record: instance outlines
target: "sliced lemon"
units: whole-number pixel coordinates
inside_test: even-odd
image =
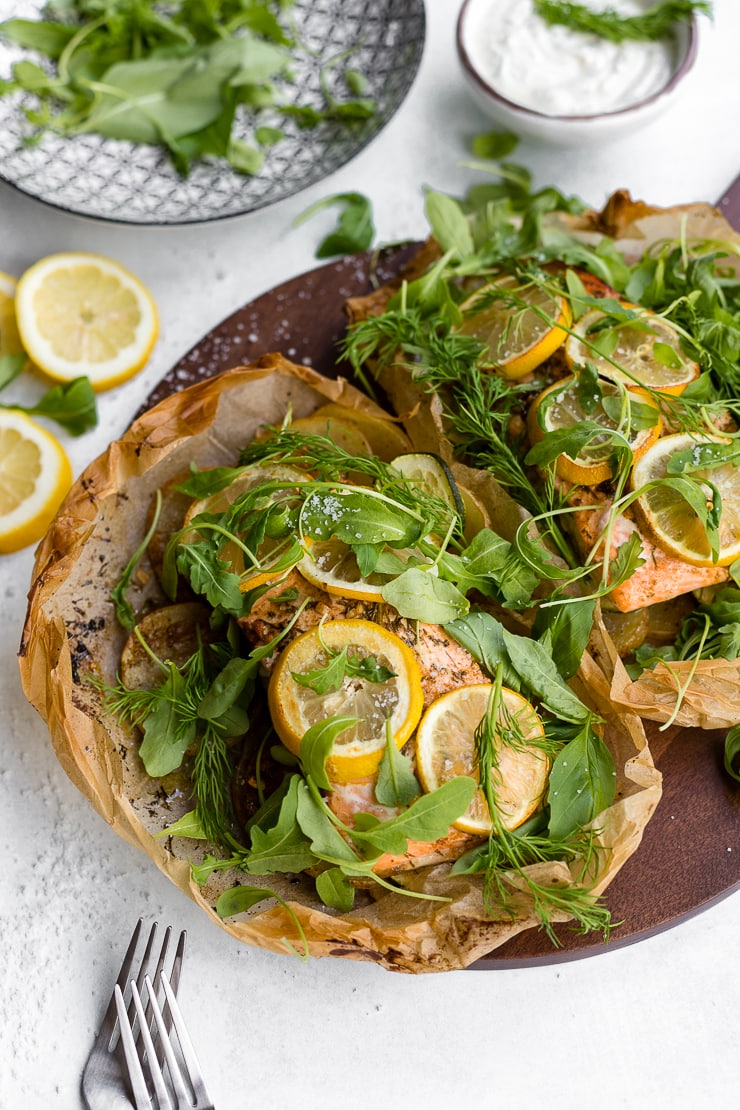
[[[62,447],[53,436],[23,413],[0,410],[0,553],[10,553],[36,542],[44,535],[72,482],[72,472],[69,460]]]
[[[722,509],[719,525],[719,558],[714,562],[705,529],[698,515],[678,492],[664,485],[658,485],[637,497],[636,506],[651,535],[661,548],[685,562],[695,566],[730,565],[740,554],[740,468],[728,462],[714,467],[693,471],[691,476],[699,482],[705,481],[717,487],[720,493]],[[678,452],[703,444],[730,442],[720,437],[696,436],[686,433],[678,433],[660,438],[634,466],[631,477],[632,488],[638,490],[649,482],[666,477],[668,462]]]
[[[304,542],[307,551],[295,567],[308,581],[329,593],[351,599],[378,602],[382,601],[382,590],[397,574],[372,572],[364,578],[361,574],[355,554],[351,547],[337,538],[321,541],[305,538]],[[409,549],[394,549],[391,553],[405,564],[412,554],[422,563],[431,563],[431,559],[426,561],[420,554]],[[436,574],[436,568],[430,566],[429,573]]]
[[[373,622],[349,619],[333,621],[297,637],[282,653],[273,671],[268,690],[268,702],[275,730],[285,746],[298,756],[304,735],[312,725],[333,716],[352,716],[360,719],[338,736],[326,766],[329,779],[339,782],[356,781],[373,775],[381,762],[386,743],[387,722],[389,718],[394,741],[399,750],[412,734],[421,714],[423,698],[419,666],[414,653],[398,636]],[[372,656],[378,664],[389,669],[395,676],[383,682],[372,682],[360,676],[344,677],[339,689],[320,694],[296,681],[292,673],[304,674],[324,667],[329,660],[321,640],[334,653],[346,647],[351,658]]]
[[[495,765],[491,774],[499,820],[510,831],[522,824],[538,807],[545,791],[549,773],[549,759],[532,741],[544,736],[544,727],[533,706],[517,693],[503,686],[495,726],[496,746]],[[424,791],[431,792],[450,779],[464,775],[479,780],[475,756],[475,732],[488,710],[491,683],[482,683],[457,688],[441,696],[430,705],[419,724],[416,739],[417,768]],[[466,813],[453,825],[463,832],[485,835],[492,830],[491,816],[483,791],[479,786]]]
[[[633,462],[641,457],[660,435],[661,425],[660,411],[655,401],[644,391],[620,389],[619,385],[604,378],[599,383],[602,395],[592,412],[586,413],[581,404],[577,377],[573,375],[555,383],[539,394],[529,409],[527,423],[531,443],[536,445],[548,432],[569,429],[587,420],[611,431],[620,427],[605,411],[603,397],[612,397],[624,401],[626,427],[622,428],[632,452]],[[595,436],[575,457],[563,453],[556,459],[556,473],[564,480],[577,485],[594,486],[606,481],[613,476],[610,459],[616,442],[607,434]],[[629,406],[633,401],[649,407],[655,412],[655,424],[633,430],[629,422]]]
[[[151,295],[142,283],[117,262],[95,254],[69,252],[50,256],[36,263],[19,280],[16,295],[16,309],[19,329],[24,348],[37,366],[54,380],[67,381],[83,375],[88,376],[95,390],[102,391],[123,382],[144,366],[154,345],[158,331],[157,311]]]
[[[205,498],[194,501],[185,514],[184,525],[188,526],[200,514],[221,514],[241,495],[266,483],[279,482],[287,489],[278,489],[272,493],[269,501],[273,502],[289,493],[292,487],[310,480],[310,474],[297,468],[276,464],[258,464],[246,468],[224,489]],[[250,567],[247,556],[237,544],[230,540],[221,549],[219,557],[230,565],[234,573],[244,574],[239,586],[242,591],[248,591],[282,576],[286,570],[270,571],[261,571]],[[284,538],[274,538],[266,536],[254,554],[256,562],[264,565],[284,542]],[[182,537],[181,543],[195,542],[196,528]],[[204,529],[202,536],[206,539],[214,534]]]
[[[584,314],[575,324],[565,343],[565,356],[572,369],[589,361],[601,376],[622,381],[628,386],[643,386],[662,393],[678,395],[700,374],[700,366],[682,353],[679,333],[663,318],[643,309],[639,310],[639,327],[626,323],[607,330],[612,336],[613,352],[608,356],[593,347],[602,333],[591,330],[608,316],[595,308]],[[664,358],[654,350],[658,343],[672,351]],[[627,308],[639,308],[626,303]]]
[[[564,327],[570,324],[570,311],[566,298],[555,295],[535,284],[521,284],[514,276],[507,276],[479,289],[460,306],[465,318],[457,330],[460,334],[472,336],[485,343],[488,349],[484,364],[486,368],[497,369],[505,378],[518,379],[531,373],[557,350],[567,337]]]
[[[23,347],[18,329],[15,306],[16,280],[8,274],[0,271],[0,357],[17,355],[23,351]]]

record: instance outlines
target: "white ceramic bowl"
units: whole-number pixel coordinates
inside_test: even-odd
[[[678,25],[675,48],[667,80],[657,89],[634,104],[614,110],[573,114],[552,114],[516,102],[511,93],[505,95],[481,73],[480,44],[485,11],[495,4],[497,0],[465,0],[457,23],[457,49],[463,72],[472,93],[481,108],[498,124],[519,135],[558,145],[573,146],[602,142],[630,133],[650,122],[674,104],[684,90],[684,80],[692,68],[698,48],[698,29],[695,18]],[[545,85],[541,73],[537,73],[540,86]]]

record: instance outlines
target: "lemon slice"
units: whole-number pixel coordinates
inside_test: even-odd
[[[329,779],[339,782],[356,781],[372,775],[380,764],[386,744],[386,721],[390,718],[393,739],[399,750],[412,734],[421,714],[423,698],[419,666],[414,653],[398,636],[373,622],[349,619],[333,621],[297,637],[282,653],[273,671],[268,690],[268,702],[275,730],[283,743],[294,754],[299,755],[303,736],[312,725],[333,716],[355,716],[360,720],[338,736],[326,765]],[[380,665],[388,668],[395,676],[383,682],[372,682],[360,676],[345,677],[337,690],[319,694],[295,681],[293,673],[304,674],[324,667],[329,660],[321,639],[333,653],[347,647],[351,658],[372,656]]]
[[[572,369],[589,361],[601,376],[624,382],[628,387],[644,386],[662,393],[678,395],[700,374],[700,366],[681,351],[679,332],[663,318],[645,310],[640,310],[639,320],[649,325],[650,330],[624,324],[613,329],[615,349],[609,358],[592,346],[601,333],[590,330],[601,321],[607,319],[607,314],[595,309],[586,313],[575,324],[565,343],[565,356]],[[662,344],[673,352],[666,358],[659,358],[655,351],[656,344]],[[629,309],[640,307],[626,304]]]
[[[544,735],[544,727],[533,706],[516,692],[503,686],[496,722],[496,766],[492,771],[498,816],[504,828],[511,830],[522,824],[540,804],[548,781],[550,759],[530,742]],[[487,712],[491,683],[482,683],[457,688],[441,696],[430,705],[419,724],[416,740],[417,769],[424,791],[431,792],[453,777],[466,776],[479,781],[475,757],[474,732]],[[464,832],[485,835],[491,831],[491,817],[483,791],[479,786],[466,813],[453,823],[455,827]],[[516,736],[515,742],[506,742],[506,733]]]
[[[115,261],[95,254],[63,253],[50,256],[33,265],[19,280],[16,295],[16,309],[19,329],[24,348],[37,366],[55,380],[68,381],[83,375],[88,376],[95,390],[105,390],[128,379],[145,364],[154,345],[158,331],[157,313],[153,299],[142,283]]]
[[[17,284],[14,278],[0,270],[0,357],[17,355],[24,351],[17,325],[15,305],[15,296]]]
[[[507,276],[478,290],[460,306],[464,316],[463,323],[456,329],[460,334],[472,336],[485,343],[488,349],[484,367],[497,369],[505,378],[518,379],[531,373],[557,350],[567,337],[564,328],[570,321],[570,310],[565,298],[556,296],[536,285],[522,285],[512,276]],[[506,294],[496,299],[491,299],[491,294]]]
[[[54,437],[23,413],[0,410],[0,553],[14,552],[40,539],[46,531],[72,482],[72,470],[66,453]]]
[[[685,562],[697,566],[727,566],[740,556],[740,468],[728,462],[717,466],[692,472],[692,477],[699,481],[706,480],[718,488],[721,496],[722,510],[719,525],[719,556],[715,564],[712,559],[710,546],[701,520],[685,499],[668,487],[659,485],[639,496],[636,501],[636,508],[652,536],[661,548]],[[721,437],[696,436],[686,433],[678,433],[660,438],[634,466],[631,479],[633,489],[638,490],[647,483],[666,476],[668,462],[676,453],[706,443],[729,443]]]
[[[194,501],[185,514],[184,525],[188,526],[194,518],[202,514],[221,514],[241,495],[266,483],[277,482],[286,486],[288,490],[277,490],[270,496],[271,503],[289,493],[291,487],[309,481],[311,476],[306,472],[293,467],[276,464],[258,464],[244,469],[226,488],[205,498]],[[234,573],[245,574],[240,583],[241,591],[247,591],[279,578],[285,574],[285,570],[273,571],[252,570],[244,553],[236,543],[228,541],[220,551],[219,557],[230,565]],[[269,562],[270,557],[284,544],[284,539],[266,536],[254,554],[259,563]],[[200,534],[194,529],[182,537],[181,543],[194,542]],[[214,533],[204,530],[202,535],[205,539]]]
[[[463,498],[452,472],[443,459],[431,453],[405,453],[393,459],[390,465],[397,471],[411,484],[448,505],[458,514],[464,524],[465,510]]]
[[[551,386],[538,395],[529,410],[527,422],[531,444],[537,444],[547,432],[569,429],[585,421],[595,423],[609,430],[615,430],[618,426],[605,410],[602,401],[598,402],[592,412],[585,413],[580,402],[577,376],[570,376]],[[594,486],[606,481],[613,476],[610,460],[615,444],[611,436],[595,436],[574,458],[567,454],[560,454],[556,461],[556,472],[563,480],[579,485]],[[603,396],[617,398],[626,393],[626,402],[636,401],[654,410],[656,421],[652,426],[635,430],[630,427],[623,429],[632,452],[633,462],[642,456],[660,435],[661,421],[658,405],[643,391],[621,389],[616,383],[603,378],[599,383]]]

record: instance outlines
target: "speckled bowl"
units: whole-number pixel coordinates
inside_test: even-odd
[[[692,69],[698,51],[698,26],[695,17],[677,27],[676,59],[671,76],[665,85],[656,92],[635,104],[618,110],[593,114],[551,115],[520,104],[499,92],[479,71],[469,45],[482,4],[491,0],[465,0],[457,23],[457,50],[465,79],[477,103],[496,123],[517,134],[559,146],[578,146],[607,141],[631,133],[649,123],[671,107],[685,91],[685,79]]]

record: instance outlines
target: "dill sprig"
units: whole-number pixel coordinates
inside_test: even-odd
[[[566,26],[572,30],[596,35],[618,44],[627,41],[653,41],[663,38],[672,31],[677,23],[691,18],[696,13],[712,15],[712,5],[706,0],[664,0],[643,13],[627,16],[610,7],[598,12],[589,7],[564,0],[535,0],[535,6],[539,15],[549,24]]]
[[[593,835],[582,829],[567,838],[553,838],[508,830],[503,823],[497,799],[496,778],[500,747],[504,744],[515,747],[531,746],[531,742],[524,737],[516,715],[506,711],[502,698],[503,666],[498,664],[486,712],[474,733],[475,753],[479,781],[488,806],[492,825],[483,862],[485,866],[484,896],[490,907],[495,903],[512,913],[514,892],[523,890],[531,896],[535,913],[553,945],[561,944],[553,927],[553,916],[562,913],[574,919],[581,934],[598,929],[607,940],[612,922],[609,910],[585,887],[577,883],[541,883],[532,875],[531,864],[555,860],[582,860],[582,874],[586,874],[593,864],[594,854]],[[560,746],[556,740],[543,741],[544,752]]]

